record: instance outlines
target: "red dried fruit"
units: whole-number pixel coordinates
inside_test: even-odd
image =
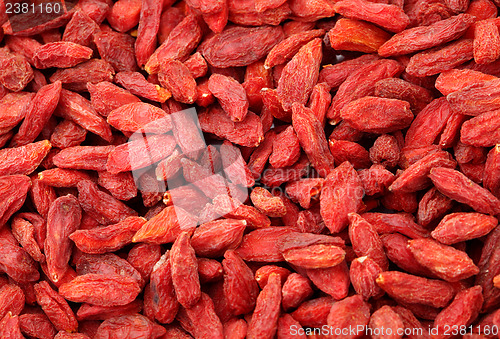
[[[38,337],[42,339],[46,339],[53,338],[57,332],[53,325],[44,313],[25,313],[19,317],[19,327],[22,333],[34,337]]]
[[[292,124],[299,140],[301,146],[304,150],[312,164],[321,176],[325,177],[330,173],[334,166],[334,160],[328,148],[328,145],[321,122],[317,119],[312,110],[298,103],[293,103],[292,108]]]
[[[49,141],[45,140],[14,148],[7,148],[0,150],[0,175],[5,176],[22,174],[29,175],[37,168],[49,152],[52,146]]]
[[[196,53],[190,56],[189,59],[184,62],[184,63],[194,78],[198,78],[202,77],[206,75],[208,71],[208,66],[205,60],[201,54],[201,53],[197,52]]]
[[[78,275],[88,274],[92,273],[106,275],[120,275],[133,278],[143,287],[144,283],[139,272],[130,264],[125,260],[116,255],[111,253],[99,255],[82,254],[76,260],[76,269]]]
[[[314,86],[318,80],[320,64],[322,58],[321,39],[317,38],[304,45],[286,65],[283,70],[276,89],[279,100],[284,110],[288,112],[292,109],[292,105],[296,102],[300,104],[305,105]]]
[[[408,101],[412,110],[416,113],[420,112],[425,106],[431,102],[433,97],[430,91],[423,87],[401,79],[393,78],[388,78],[378,81],[375,85],[375,91],[374,95],[380,97],[396,99]]]
[[[41,227],[36,228],[29,220],[23,219],[20,215],[16,215],[12,220],[11,225],[12,232],[14,236],[19,243],[28,254],[35,260],[39,262],[45,261],[45,256],[41,252],[40,246],[38,245],[37,240],[39,234],[34,234],[39,232]]]
[[[98,83],[104,81],[111,82],[115,73],[113,67],[107,61],[100,59],[91,59],[72,68],[64,69],[59,69],[48,79],[52,82],[59,81],[63,82],[63,87],[73,91],[82,92],[87,91],[87,83]]]
[[[231,311],[233,315],[245,314],[254,309],[259,291],[258,285],[254,277],[253,273],[236,252],[229,250],[224,255],[224,259],[222,262],[224,269],[224,296],[228,307]]]
[[[36,51],[42,44],[33,38],[17,36],[9,36],[5,38],[5,45],[12,51],[18,54],[22,55],[28,60],[30,64],[33,64],[33,57]]]
[[[337,21],[335,25],[328,33],[329,40],[332,47],[336,50],[358,51],[366,53],[370,53],[377,52],[378,48],[384,44],[391,36],[385,31],[372,24],[362,21],[344,18],[342,18]]]
[[[393,297],[406,303],[413,304],[417,303],[437,307],[443,307],[447,305],[450,300],[454,297],[455,292],[451,284],[444,281],[428,279],[396,271],[387,271],[379,274],[376,280],[377,284],[388,294]]]
[[[196,338],[212,338],[223,339],[223,327],[221,322],[214,309],[214,303],[208,295],[202,292],[199,302],[189,309],[181,308],[177,317],[182,326],[186,329]]]
[[[364,219],[374,226],[376,231],[380,234],[398,232],[412,238],[423,238],[428,237],[428,231],[415,222],[413,215],[406,213],[398,213],[394,214],[373,212],[375,213],[366,213],[360,214]]]
[[[203,132],[215,134],[218,137],[226,139],[235,144],[248,147],[255,147],[259,145],[264,138],[261,118],[249,110],[246,117],[242,122],[233,122],[225,112],[220,108],[216,107],[212,107],[198,115],[200,125]]]
[[[445,98],[439,98],[434,100],[430,103],[420,112],[418,114],[411,124],[405,136],[405,147],[412,148],[421,147],[433,144],[440,133],[445,127],[446,123],[452,114],[452,111],[448,102]]]
[[[379,55],[384,57],[407,54],[437,46],[456,39],[462,35],[474,21],[474,17],[468,14],[459,14],[448,19],[438,21],[429,25],[424,25],[406,30],[395,35],[379,48]]]
[[[385,234],[380,237],[384,245],[384,248],[388,259],[402,269],[409,273],[420,275],[433,277],[434,275],[427,269],[418,263],[408,247],[408,238],[398,233],[392,234]]]
[[[52,158],[55,165],[60,168],[87,170],[106,171],[106,165],[109,154],[114,148],[114,146],[74,146],[62,150]]]
[[[277,135],[274,139],[272,145],[272,152],[269,157],[269,162],[273,168],[278,168],[290,166],[297,162],[300,156],[300,147],[299,140],[292,126],[289,126],[282,132]]]
[[[197,98],[197,88],[196,82],[188,68],[181,62],[177,60],[166,60],[161,62],[158,78],[161,85],[170,91],[174,99],[182,103],[191,104],[195,102]]]
[[[196,47],[200,41],[202,36],[202,32],[195,15],[187,15],[170,33],[168,37],[151,56],[143,68],[150,74],[156,74],[160,69],[160,60],[166,60],[170,59],[177,60],[184,60]]]
[[[487,74],[481,72],[468,69],[453,69],[441,73],[436,80],[435,87],[445,96],[456,91],[462,90],[470,85],[484,81],[494,80],[497,77]]]
[[[102,224],[107,225],[119,222],[127,217],[138,215],[135,211],[126,205],[110,195],[98,189],[97,185],[87,179],[78,183],[77,187],[78,189],[78,200],[82,209],[95,219]]]
[[[142,301],[137,300],[129,304],[122,306],[113,306],[109,307],[99,306],[87,304],[82,304],[77,312],[77,318],[80,323],[85,320],[105,320],[113,317],[137,313],[142,310]]]
[[[280,313],[281,297],[281,284],[280,277],[273,273],[269,277],[268,283],[262,290],[257,298],[254,312],[251,320],[248,326],[247,338],[251,339],[264,338],[273,338],[277,330],[278,320]]]
[[[288,17],[292,13],[288,4],[283,4],[278,7],[268,9],[260,13],[256,8],[256,4],[254,1],[248,2],[228,1],[229,16],[229,20],[237,24],[242,25],[260,26],[265,25],[271,25],[275,26],[278,25]]]
[[[343,300],[348,294],[350,285],[349,270],[345,261],[334,267],[318,269],[307,269],[306,272],[308,277],[315,286],[320,290],[330,295],[336,300]]]
[[[0,271],[0,283],[11,295],[0,289],[1,304],[12,313],[3,316],[0,335],[48,338],[141,337],[150,338],[319,337],[312,329],[328,327],[331,337],[403,337],[400,333],[376,333],[380,327],[397,332],[414,328],[408,338],[441,336],[443,326],[492,326],[498,323],[500,261],[498,221],[498,116],[497,5],[489,0],[417,0],[403,4],[401,0],[345,0],[335,3],[322,0],[200,0],[145,2],[134,0],[81,0],[77,3],[64,2],[65,15],[38,25],[31,14],[22,19],[33,27],[16,27],[21,17],[0,15],[6,35],[0,63],[0,177]],[[35,289],[42,275],[78,308],[78,333],[57,332],[36,301]],[[51,235],[52,207],[67,195],[80,195],[77,208],[85,211],[71,233]],[[329,326],[343,321],[364,327],[347,333]],[[63,263],[57,279],[45,255]],[[44,244],[60,236],[58,251]],[[308,301],[315,289],[326,297]],[[59,55],[63,45],[74,48],[68,55]],[[390,261],[401,272],[387,271]],[[149,75],[139,72],[136,57]],[[190,111],[181,101],[196,104]],[[485,316],[476,321],[479,307]],[[384,103],[369,108],[365,102]],[[325,126],[325,117],[335,126]],[[51,65],[52,70],[36,69]]]
[[[165,329],[163,328],[159,329],[155,324],[146,317],[138,314],[133,314],[110,318],[101,323],[96,332],[94,338],[102,339],[106,338],[119,337],[123,338],[132,335],[148,338],[149,337],[153,338],[165,334]],[[159,335],[154,335],[156,333]]]
[[[214,207],[217,214],[225,216],[227,218],[241,219],[246,221],[248,227],[253,228],[261,228],[270,226],[271,223],[268,217],[254,207],[242,204],[241,203],[232,199],[226,195],[220,195],[213,198]]]
[[[500,57],[500,35],[497,26],[493,20],[481,20],[474,23],[474,59],[477,64],[486,64],[490,63],[494,61]]]
[[[13,138],[10,143],[11,147],[23,146],[35,141],[45,124],[48,122],[58,103],[61,90],[61,82],[57,81],[55,83],[44,86],[37,92],[30,104],[26,109],[26,114],[17,134]]]
[[[376,279],[381,272],[383,271],[377,263],[369,257],[365,256],[354,259],[351,263],[350,270],[350,280],[356,292],[366,300],[370,299],[372,297],[376,299],[382,296],[384,292],[381,289],[376,283]]]
[[[410,59],[405,71],[411,75],[419,77],[429,76],[437,74],[443,71],[449,70],[473,58],[473,42],[468,39],[463,39],[451,43],[442,47],[438,47],[415,54]]]
[[[82,252],[96,254],[115,251],[132,242],[132,238],[141,227],[146,223],[146,219],[139,217],[129,217],[116,224],[89,230],[78,230],[72,233],[69,237]]]
[[[167,251],[155,265],[151,274],[149,288],[152,295],[152,308],[155,318],[161,323],[169,323],[173,321],[180,305],[177,300],[173,281],[171,276],[172,268],[169,257],[169,252]]]
[[[299,306],[297,310],[292,313],[293,318],[297,320],[302,326],[307,327],[320,327],[323,325],[327,324],[327,318],[330,312],[330,310],[334,302],[331,297],[323,297],[319,298],[306,301]]]
[[[318,245],[312,245],[305,247],[285,250],[282,254],[285,260],[295,266],[310,269],[318,269],[332,267],[341,263],[345,257],[345,251],[339,247],[334,245],[316,244]]]
[[[92,106],[90,102],[78,94],[73,92],[62,89],[60,95],[58,107],[54,113],[55,115],[74,122],[87,130],[96,134],[108,141],[112,141],[112,133],[106,121],[100,116],[97,113]]]
[[[132,138],[129,142],[122,144],[112,149],[109,154],[106,166],[106,170],[111,173],[115,174],[128,171],[133,171],[147,167],[171,155],[175,148],[176,144],[173,136],[164,134],[150,136],[137,134],[137,138]]]
[[[324,183],[324,179],[320,178],[305,178],[300,180],[288,183],[285,191],[287,196],[295,202],[299,202],[300,206],[308,210],[314,202],[318,200]]]
[[[254,185],[255,181],[253,177],[251,172],[242,156],[240,149],[231,143],[226,141],[220,146],[220,154],[222,166],[224,169],[225,177],[235,185],[241,185],[245,187],[250,187]],[[210,161],[209,167],[213,167],[212,172],[216,172],[216,165]]]
[[[430,183],[428,176],[433,168],[439,167],[448,168],[456,168],[456,163],[448,152],[438,151],[425,156],[404,170],[402,174],[396,178],[394,182],[389,186],[389,190],[393,192],[408,192],[406,193],[415,192],[427,188]]]
[[[483,184],[485,188],[486,188],[496,196],[500,198],[500,178],[499,174],[500,166],[500,147],[494,146],[487,155],[487,159],[485,164]]]
[[[359,327],[363,328],[368,325],[370,317],[370,309],[368,304],[364,301],[360,295],[356,295],[344,299],[333,304],[329,313],[327,322],[329,327],[332,328],[333,335],[329,335],[333,338],[357,338],[362,334],[358,332]],[[354,334],[350,331],[345,331],[348,329],[354,329]]]
[[[45,184],[39,182],[39,180],[33,176],[32,181],[31,190],[28,183],[27,191],[29,189],[30,197],[36,209],[41,216],[46,217],[51,203],[57,198],[54,188]]]
[[[27,108],[30,107],[30,104],[36,94],[30,93],[20,92],[22,93],[8,93],[0,99],[0,108],[2,112],[1,115],[2,119],[0,123],[0,133],[7,133],[22,121],[27,112]]]
[[[391,210],[400,211],[408,213],[416,213],[418,206],[416,193],[410,192],[411,193],[403,192],[397,192],[399,191],[393,192],[389,191],[382,199],[382,203],[384,207]]]
[[[443,217],[453,206],[453,201],[449,198],[440,193],[436,188],[432,188],[426,192],[422,198],[419,203],[417,218],[419,224],[425,227],[427,227]],[[446,243],[440,240],[439,241]]]
[[[58,331],[67,331],[71,332],[76,331],[78,327],[78,323],[74,313],[64,298],[51,288],[49,284],[45,280],[35,285],[35,291],[37,302],[42,308],[44,312]]]
[[[0,50],[0,65],[2,70],[0,73],[0,84],[5,87],[5,88],[14,92],[18,92],[25,88],[29,82],[33,79],[34,75],[33,71],[27,60],[23,56],[11,53],[5,48]]]
[[[195,252],[190,243],[189,234],[186,232],[182,232],[177,238],[173,245],[170,253],[170,257],[172,274],[172,279],[177,299],[182,306],[186,308],[190,308],[196,304],[200,298],[201,291],[200,286],[197,263],[195,255]]]
[[[160,244],[174,242],[183,230],[187,230],[194,229],[196,225],[192,216],[181,208],[180,207],[168,206],[142,226],[140,230],[135,234],[132,241],[135,242],[143,242],[155,244]]]
[[[201,283],[209,283],[218,281],[223,278],[223,269],[222,264],[218,261],[214,259],[202,258],[197,258],[198,266],[198,271]]]
[[[298,321],[293,318],[290,314],[284,314],[279,318],[278,323],[277,336],[280,338],[287,339],[296,338],[305,339],[306,337],[304,330]]]
[[[450,246],[447,246],[430,239],[416,239],[408,241],[408,247],[418,262],[423,266],[427,268],[440,278],[447,281],[454,282],[465,279],[477,274],[480,270],[474,264],[467,254]]]
[[[389,171],[385,169],[382,165],[373,165],[368,169],[364,169],[357,171],[360,178],[366,195],[369,196],[377,196],[386,192],[388,186],[392,183],[394,179],[394,175]]]
[[[125,172],[116,174],[112,174],[106,171],[104,172],[99,172],[98,184],[102,187],[106,189],[117,199],[126,201],[131,199],[137,196],[137,188],[134,179],[133,175],[129,172]]]
[[[331,89],[328,84],[324,82],[319,82],[321,83],[316,84],[313,89],[310,96],[308,107],[313,110],[323,126],[325,125],[326,115],[329,106],[332,98],[330,94]]]
[[[148,81],[142,74],[138,72],[128,71],[123,71],[116,74],[114,81],[122,86],[133,94],[150,100],[163,103],[172,96],[170,92],[164,88],[155,83]],[[141,100],[135,100],[132,102],[138,102]],[[123,103],[125,104],[129,102]]]
[[[449,94],[446,98],[450,104],[451,109],[455,112],[467,115],[477,116],[483,113],[496,110],[500,108],[497,100],[499,87],[500,83],[500,79],[496,79],[492,80],[485,80],[474,83],[464,88]]]
[[[379,59],[376,55],[371,54],[367,54],[354,59],[342,61],[342,62],[334,64],[326,65],[321,69],[318,82],[325,82],[332,88],[336,88],[342,84],[350,74],[358,69],[358,68],[366,65],[376,61]]]
[[[353,167],[357,169],[362,168],[366,168],[371,165],[370,156],[369,152],[363,147],[357,143],[345,140],[337,140],[330,137],[329,143],[329,147],[332,154],[336,163],[340,163],[347,162],[351,163]]]
[[[161,248],[159,245],[155,245],[142,243],[133,247],[128,254],[127,259],[131,264],[135,268],[140,272],[142,277],[145,279],[149,276],[154,266],[161,256]]]
[[[444,244],[453,244],[481,237],[487,234],[496,227],[498,221],[495,217],[477,213],[463,213],[454,213],[446,215],[435,229],[431,233],[432,237]]]
[[[341,110],[345,105],[357,99],[374,94],[375,84],[380,80],[387,78],[393,77],[402,72],[403,68],[401,64],[394,60],[364,60],[363,64],[358,66],[351,71],[345,79],[340,85],[338,90],[333,99],[326,117],[336,124],[341,120],[340,116]]]
[[[73,122],[68,120],[64,120],[57,125],[52,134],[50,138],[51,145],[57,148],[62,149],[79,145],[86,139],[87,131]]]
[[[73,67],[82,62],[91,58],[93,52],[90,48],[67,41],[61,41],[59,42],[54,42],[45,44],[38,48],[33,58],[35,67],[41,69],[53,67],[66,68]]]
[[[78,9],[73,15],[71,19],[68,23],[65,29],[62,37],[62,41],[67,41],[75,43],[83,46],[90,47],[93,39],[93,35],[99,32],[99,27],[96,22],[83,11]]]
[[[19,315],[24,307],[25,305],[25,296],[21,288],[13,284],[8,284],[0,288],[0,315],[2,319],[7,313],[11,313],[13,315]]]
[[[287,251],[293,249],[298,249],[313,245],[323,244],[324,245],[334,245],[338,247],[345,248],[344,240],[339,237],[333,237],[328,235],[305,233],[300,233],[295,231],[289,234],[282,236],[278,241],[278,247],[281,252]]]
[[[500,110],[495,110],[495,111],[484,113],[478,116],[464,122],[460,131],[460,141],[466,144],[479,147],[490,147],[496,145],[500,139],[499,131],[500,121]]]
[[[110,25],[116,30],[120,32],[126,32],[136,26],[139,22],[141,7],[141,1],[135,0],[119,0],[113,4],[107,16],[107,19]]]
[[[218,100],[221,106],[231,119],[233,121],[243,121],[248,111],[249,104],[245,90],[238,81],[230,77],[215,73],[210,76],[208,83],[208,87],[210,91]]]
[[[478,212],[493,215],[498,214],[500,210],[500,201],[487,190],[474,183],[463,174],[455,170],[447,168],[435,168],[430,171],[429,176],[438,190],[445,195],[452,199],[470,206]]]
[[[291,35],[273,47],[273,49],[269,52],[267,56],[264,64],[266,68],[270,68],[288,61],[299,51],[301,47],[313,39],[322,37],[325,33],[325,31],[321,29],[315,30],[301,32]]]
[[[387,270],[389,266],[388,260],[385,255],[382,242],[374,227],[368,222],[356,213],[351,213],[348,215],[349,223],[349,236],[354,251],[358,257],[366,256],[375,261],[382,270]]]
[[[404,336],[400,333],[404,333],[404,324],[400,316],[389,306],[385,305],[380,308],[373,313],[370,318],[369,325],[374,334],[371,336],[374,338],[378,338],[391,337],[398,338]],[[381,331],[382,328],[384,333],[377,334],[377,331]]]
[[[109,2],[104,2],[93,0],[86,0],[79,2],[78,7],[88,15],[99,25],[103,22],[109,10],[111,3]]]
[[[289,311],[290,309],[294,309],[298,307],[306,300],[313,295],[313,292],[310,280],[302,275],[295,273],[291,273],[287,278],[282,288],[282,306],[284,310]]]
[[[478,316],[483,303],[482,288],[479,286],[476,286],[466,289],[458,293],[450,304],[439,313],[434,322],[435,338],[442,338],[446,337],[445,330],[448,326],[469,326]]]
[[[383,134],[393,132],[409,126],[413,118],[409,103],[401,100],[372,97],[367,96],[363,98],[353,101],[343,107],[340,113],[342,118],[352,127],[360,131]]]
[[[22,339],[23,337],[20,330],[19,317],[14,315],[13,315],[9,312],[0,321],[0,336],[4,338],[7,338]]]
[[[172,128],[172,122],[170,116],[163,110],[155,106],[146,103],[138,102],[123,105],[109,113],[107,120],[109,124],[117,129],[125,132],[140,133],[152,133],[159,134],[169,132]]]
[[[344,162],[327,175],[320,198],[320,211],[326,226],[333,234],[341,232],[348,224],[348,213],[357,213],[361,206],[361,201],[363,197],[363,189],[361,181],[355,170],[348,162]]]
[[[216,67],[246,66],[260,59],[264,56],[278,43],[284,38],[282,27],[262,26],[253,28],[239,27],[231,27],[216,35],[205,43],[201,52],[209,64]],[[248,53],[248,49],[244,46],[251,40],[254,47],[252,53]]]
[[[47,237],[44,246],[44,251],[46,256],[48,272],[52,281],[57,282],[62,278],[68,269],[68,264],[72,250],[72,245],[69,235],[78,229],[81,219],[81,210],[77,200],[72,194],[56,199],[50,206],[47,219]]]
[[[100,56],[112,66],[116,72],[129,71],[135,71],[137,68],[134,52],[134,39],[130,36],[124,33],[112,32],[101,32],[93,35],[93,39],[99,52]]]
[[[162,2],[154,1],[141,1],[141,9],[137,37],[135,44],[135,52],[138,66],[142,68],[146,63],[149,58],[154,52],[157,40],[156,36],[159,29],[162,6]]]
[[[105,117],[109,115],[110,112],[124,105],[141,101],[139,99],[129,92],[107,81],[103,81],[96,84],[88,83],[87,87],[90,94],[92,105],[98,113]]]
[[[286,208],[282,200],[278,197],[274,197],[270,192],[265,189],[261,187],[255,187],[250,194],[250,198],[255,207],[265,214],[270,217],[281,217],[286,214]]]
[[[76,277],[69,282],[62,284],[59,288],[59,293],[66,299],[75,302],[85,302],[101,306],[116,306],[125,305],[131,302],[136,298],[140,291],[139,285],[136,279],[127,276],[119,275],[85,274]]]
[[[372,147],[370,148],[369,153],[370,160],[375,164],[381,163],[383,165],[390,168],[396,166],[400,158],[400,148],[397,139],[391,135],[383,134],[376,139]]]
[[[227,219],[212,221],[201,225],[196,229],[191,240],[191,244],[198,256],[212,258],[221,257],[225,251],[230,249],[232,250],[237,248],[241,242],[247,222],[243,220]]]
[[[64,331],[60,331],[53,337],[56,339],[89,339],[90,337],[88,335],[79,333],[71,333]]]

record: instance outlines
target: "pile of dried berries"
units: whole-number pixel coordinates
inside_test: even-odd
[[[0,206],[0,338],[213,338],[446,338],[497,338],[500,325],[500,87],[500,34],[496,0],[162,0],[100,0],[60,1],[49,5],[2,0],[0,4]]]

